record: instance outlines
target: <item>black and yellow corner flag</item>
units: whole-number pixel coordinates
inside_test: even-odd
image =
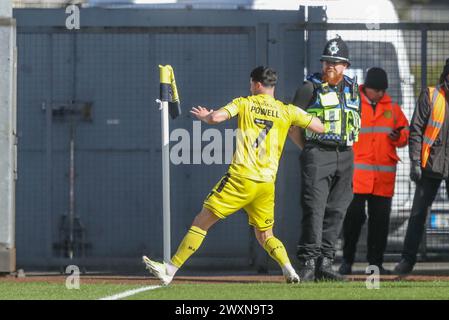
[[[159,65],[160,75],[160,100],[164,102],[168,102],[169,108],[169,113],[172,119],[174,119],[180,115],[181,113],[180,101],[178,93],[173,69],[171,65],[164,65],[166,66]]]

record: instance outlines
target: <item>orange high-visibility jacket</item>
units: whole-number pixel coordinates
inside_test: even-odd
[[[396,152],[396,148],[406,146],[408,142],[409,132],[409,123],[398,104],[392,102],[391,97],[386,93],[376,106],[375,111],[371,106],[363,92],[363,86],[361,86],[360,91],[362,99],[361,110],[362,125],[358,141],[353,145],[354,155],[354,170],[353,183],[354,193],[366,194],[370,194],[387,197],[392,197],[394,193],[394,189],[396,174],[396,164],[400,159]],[[400,127],[405,127],[401,131],[400,138],[396,141],[392,141],[388,136],[392,130]]]
[[[441,128],[442,128],[445,117],[446,101],[445,97],[445,93],[443,89],[439,87],[429,87],[429,94],[431,110],[431,114],[428,121],[424,134],[423,138],[421,158],[421,166],[425,168],[430,154],[430,150],[432,146],[439,134]]]

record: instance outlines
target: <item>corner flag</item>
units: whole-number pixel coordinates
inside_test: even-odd
[[[165,66],[159,65],[160,73],[160,100],[168,102],[169,108],[169,113],[172,119],[177,118],[181,113],[180,102],[175,79],[174,72],[172,66],[168,65]]]

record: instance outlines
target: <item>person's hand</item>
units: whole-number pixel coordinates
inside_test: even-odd
[[[421,180],[422,174],[421,163],[420,165],[419,161],[412,161],[410,171],[410,177],[412,181],[417,182]]]
[[[199,106],[195,107],[194,106],[190,112],[192,114],[199,120],[207,122],[207,117],[213,112],[212,108],[211,110],[207,110],[206,108]]]
[[[400,131],[396,129],[394,130],[393,130],[389,133],[388,137],[393,141],[395,141],[399,140],[400,136]]]

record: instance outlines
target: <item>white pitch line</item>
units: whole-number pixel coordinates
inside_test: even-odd
[[[148,286],[136,289],[125,291],[125,292],[110,296],[105,297],[98,300],[117,300],[131,296],[142,292],[156,289],[162,287],[162,286],[158,285],[160,286]]]

